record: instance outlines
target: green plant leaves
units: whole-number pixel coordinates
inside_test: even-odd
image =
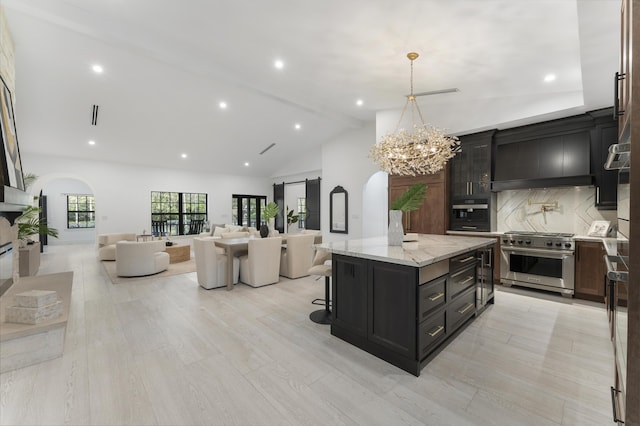
[[[391,210],[400,210],[404,212],[409,212],[418,209],[425,199],[426,195],[427,185],[423,183],[418,183],[409,187],[406,192],[393,201],[390,207]]]

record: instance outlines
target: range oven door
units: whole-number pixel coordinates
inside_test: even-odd
[[[527,286],[544,289],[551,287],[555,290],[559,290],[564,294],[574,294],[575,263],[574,252],[562,250],[549,250],[533,248],[507,247],[502,247],[501,262],[501,281],[505,283]]]

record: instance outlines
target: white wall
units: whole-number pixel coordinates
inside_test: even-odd
[[[67,229],[67,219],[66,215],[67,201],[67,194],[71,195],[75,194],[92,195],[92,189],[85,183],[76,179],[55,179],[46,183],[42,189],[43,195],[47,196],[47,222],[49,227],[57,228],[60,237],[56,238],[48,237],[48,245],[88,243],[95,243],[95,229]]]
[[[368,156],[370,150],[376,141],[375,123],[371,122],[361,129],[343,134],[322,145],[322,165],[323,179],[321,187],[321,228],[323,232],[323,241],[328,242],[349,239],[358,239],[364,236],[363,224],[371,224],[373,217],[377,221],[380,215],[379,210],[386,210],[386,200],[384,205],[373,206],[367,203],[367,210],[363,210],[363,203],[366,188],[368,201],[374,198],[380,199],[383,193],[385,201],[387,187],[365,186],[373,174],[380,171]],[[348,193],[348,209],[349,213],[348,222],[348,234],[329,233],[329,195],[333,188],[338,185],[342,186]],[[372,193],[377,193],[378,197],[373,196]]]
[[[208,204],[209,220],[214,223],[229,223],[231,219],[231,196],[235,193],[267,196],[270,201],[273,197],[273,191],[268,179],[175,170],[134,166],[116,163],[91,161],[62,157],[41,156],[27,153],[23,157],[23,164],[26,171],[40,176],[31,189],[31,193],[35,195],[49,182],[61,178],[69,178],[81,180],[91,188],[96,200],[96,234],[116,232],[130,232],[140,233],[151,228],[151,218],[150,195],[151,191],[195,192],[208,194]]]

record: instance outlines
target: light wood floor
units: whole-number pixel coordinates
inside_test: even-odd
[[[155,425],[289,425],[310,424],[389,425],[412,424],[445,425],[604,425],[612,423],[609,387],[613,384],[613,358],[605,310],[600,306],[532,292],[502,289],[496,293],[496,302],[428,365],[417,378],[330,335],[328,326],[313,324],[308,318],[312,298],[323,297],[324,283],[307,277],[257,289],[238,284],[233,291],[200,289],[194,273],[112,285],[90,246],[53,246],[43,255],[40,274],[74,270],[73,298],[63,357],[54,360],[0,375],[0,424]]]

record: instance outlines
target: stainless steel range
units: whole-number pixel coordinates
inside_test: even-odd
[[[516,285],[551,291],[559,292],[564,296],[571,297],[574,293],[575,261],[574,257],[575,249],[575,242],[572,234],[562,233],[522,232],[506,232],[502,238],[501,251],[501,283],[506,286]]]

